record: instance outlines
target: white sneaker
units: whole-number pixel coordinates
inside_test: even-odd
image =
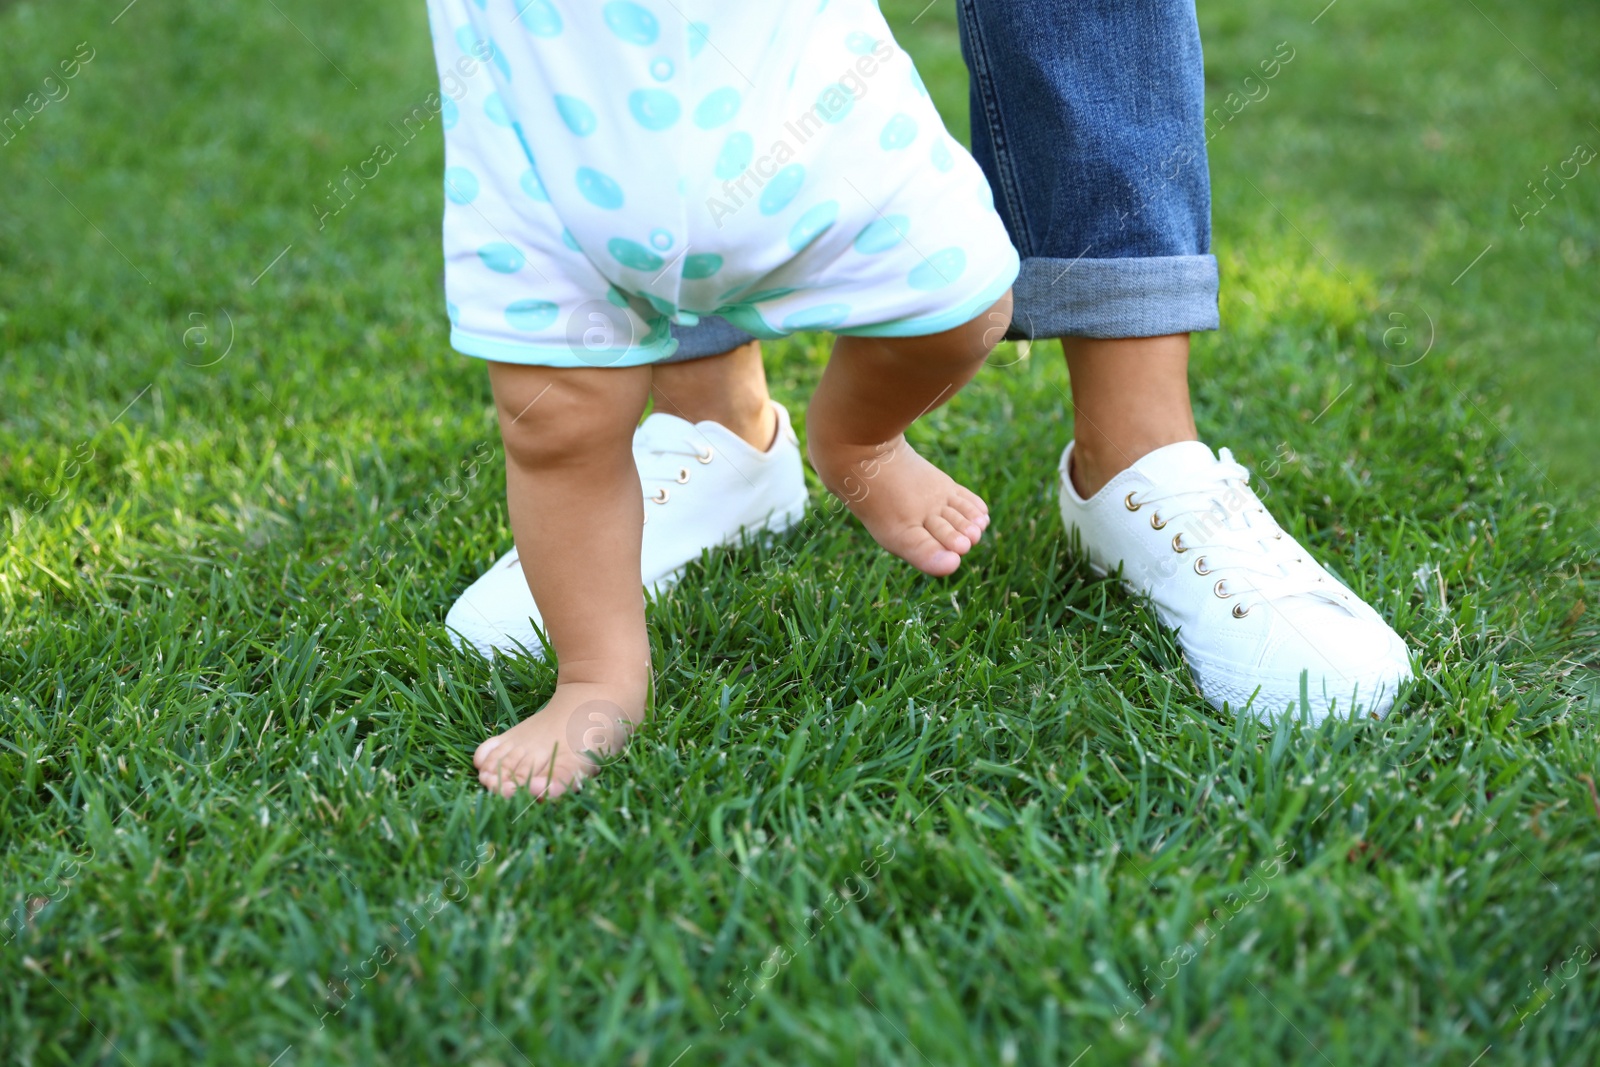
[[[1184,442],[1163,447],[1141,458],[1086,501],[1076,492],[1068,472],[1074,445],[1068,444],[1060,462],[1060,505],[1067,530],[1078,530],[1093,571],[1104,576],[1121,566],[1126,585],[1149,598],[1162,622],[1175,630],[1199,690],[1212,705],[1261,718],[1296,715],[1303,695],[1312,721],[1358,711],[1380,718],[1390,710],[1400,684],[1411,677],[1407,646],[1376,612],[1312,559],[1309,553],[1277,525],[1248,485],[1249,474],[1224,447],[1217,458],[1203,442]]]
[[[786,408],[773,401],[778,426],[775,441],[766,452],[757,449],[720,424],[709,420],[695,423],[664,413],[653,413],[640,424],[633,437],[633,453],[646,496],[642,551],[642,574],[647,592],[664,593],[676,582],[687,565],[707,549],[738,540],[744,534],[783,532],[803,517],[809,502],[798,443]],[[497,651],[520,651],[543,659],[544,646],[535,629],[543,623],[520,566],[515,547],[472,584],[451,607],[445,621],[456,647],[470,645],[491,659]]]

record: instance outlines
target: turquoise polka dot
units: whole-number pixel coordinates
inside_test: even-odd
[[[690,280],[699,280],[711,277],[721,268],[724,262],[723,257],[714,253],[698,253],[685,256],[683,271],[683,278]]]
[[[669,317],[677,316],[678,309],[672,302],[653,294],[644,294],[647,302],[658,312]]]
[[[675,71],[675,67],[671,60],[665,57],[659,57],[650,64],[650,74],[657,82],[664,82],[671,79]]]
[[[581,247],[569,230],[564,228],[561,237],[563,244],[573,251],[578,252],[582,251]]]
[[[862,229],[853,242],[853,246],[858,253],[869,255],[881,253],[896,247],[903,239],[909,227],[909,219],[903,215],[890,215],[876,220]]]
[[[930,155],[933,166],[941,172],[948,172],[954,166],[954,160],[946,144],[941,140],[936,140]]]
[[[967,259],[961,248],[952,246],[938,251],[909,273],[907,281],[912,288],[925,291],[937,290],[956,281],[964,271]]]
[[[815,106],[817,113],[824,121],[835,124],[841,122],[853,108],[855,99],[851,92],[840,83],[832,83],[824,88],[818,95]]]
[[[925,84],[920,74],[914,65],[911,68],[911,79],[914,86],[920,94],[925,97],[929,95]]]
[[[729,135],[722,148],[714,167],[714,173],[716,177],[727,180],[737,177],[747,169],[753,157],[754,143],[750,134],[742,132],[736,132]]]
[[[630,305],[627,296],[619,289],[613,285],[608,288],[607,297],[608,302],[619,308],[626,308]]]
[[[455,303],[447,302],[446,308],[447,312],[447,316],[452,325],[459,326],[460,322],[460,309]]]
[[[659,271],[664,264],[664,260],[639,243],[623,238],[611,238],[606,247],[612,257],[624,266],[641,271]]]
[[[478,255],[486,267],[498,273],[516,273],[525,263],[525,256],[517,249],[508,243],[494,242],[478,248]]]
[[[579,167],[576,173],[576,184],[581,195],[592,204],[608,210],[616,210],[624,204],[624,197],[620,186],[612,179],[600,171],[587,167]]]
[[[512,328],[525,332],[536,332],[546,328],[554,323],[559,313],[559,306],[552,302],[533,299],[527,299],[514,302],[505,308],[505,318]]]
[[[759,201],[760,211],[766,215],[775,215],[789,205],[798,194],[805,180],[805,167],[800,164],[791,164],[778,171],[763,189]]]
[[[877,44],[877,40],[865,32],[856,31],[847,36],[845,42],[846,48],[853,53],[859,55],[867,55],[873,52]]]
[[[814,206],[806,211],[791,229],[788,238],[791,249],[798,253],[817,239],[833,225],[838,216],[839,206],[838,201],[830,200]]]
[[[710,26],[703,22],[690,22],[688,28],[688,48],[689,56],[692,60],[703,50],[709,39]]]
[[[555,104],[561,118],[567,127],[577,136],[586,136],[593,133],[597,126],[597,119],[592,108],[580,99],[564,94],[556,94]]]
[[[674,243],[674,239],[671,233],[662,228],[657,228],[650,234],[650,243],[658,250],[664,251],[671,248]]]
[[[906,113],[899,113],[892,117],[884,127],[879,138],[881,147],[887,150],[897,150],[909,147],[917,135],[917,123]]]
[[[509,63],[502,52],[490,41],[490,58],[499,70],[506,81],[512,80],[512,73]]]
[[[440,113],[444,130],[450,130],[457,125],[460,115],[459,107],[453,99],[445,98],[441,103]]]
[[[602,8],[603,17],[607,25],[618,38],[631,44],[646,45],[654,43],[659,35],[659,25],[657,19],[649,10],[631,0],[613,0]]]
[[[494,123],[499,126],[508,127],[512,126],[512,120],[504,101],[497,92],[485,99],[484,108],[485,115]]]
[[[730,121],[738,110],[741,100],[739,93],[731,87],[723,87],[713,91],[706,96],[695,109],[693,117],[694,124],[703,129],[711,129]]]
[[[447,168],[444,174],[445,195],[450,202],[458,204],[470,204],[479,194],[479,182],[475,174],[467,168],[456,166]]]
[[[524,27],[532,34],[543,37],[553,37],[558,35],[563,27],[562,19],[553,5],[546,0],[524,0],[525,4],[518,16]]]
[[[484,59],[492,54],[492,46],[488,39],[478,34],[475,28],[469,24],[456,29],[455,39],[459,49],[476,59]]]
[[[851,306],[839,302],[820,305],[793,313],[783,320],[782,327],[786,330],[825,330],[834,328],[842,324],[851,314]]]
[[[525,194],[535,201],[545,203],[549,202],[548,194],[544,187],[542,182],[537,173],[532,167],[523,172],[519,180],[520,185]]]
[[[673,125],[679,117],[681,109],[677,99],[668,91],[656,89],[640,89],[630,92],[628,99],[629,109],[640,125],[650,130],[663,130]]]

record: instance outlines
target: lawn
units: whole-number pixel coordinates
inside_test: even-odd
[[[1507,206],[1584,141],[1600,148],[1600,15],[1567,5],[1337,3],[1206,5],[1208,80],[1216,107],[1284,40],[1296,51],[1264,95],[1212,131],[1224,331],[1197,340],[1194,383],[1202,432],[1255,468],[1275,513],[1410,639],[1423,677],[1386,722],[1256,725],[1212,713],[1150,613],[1073,560],[1055,508],[1051,473],[1071,430],[1066,376],[1055,343],[1002,347],[972,386],[913,436],[991,502],[997,526],[955,579],[928,581],[886,557],[814,487],[811,519],[779,542],[710,554],[652,614],[659,712],[628,752],[579,795],[552,805],[485,797],[469,762],[476,743],[537,705],[554,672],[523,658],[490,665],[450,648],[441,621],[452,598],[508,543],[497,435],[483,368],[448,351],[440,288],[438,129],[407,140],[398,125],[435,87],[421,4],[21,2],[0,5],[0,115],[71,66],[54,99],[0,147],[0,708],[0,1062],[31,1064],[1126,1064],[1591,1064],[1600,1060],[1600,799],[1596,795],[1596,451],[1600,160],[1520,224]],[[884,2],[955,130],[966,126],[952,3]],[[826,356],[824,336],[767,346],[773,391],[798,414]],[[393,158],[337,215],[317,220],[330,184],[383,142]]]

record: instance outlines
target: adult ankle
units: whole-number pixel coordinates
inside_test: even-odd
[[[715,397],[706,402],[675,404],[657,392],[653,398],[655,411],[673,415],[693,423],[712,421],[724,427],[758,450],[767,451],[777,436],[778,419],[767,397],[743,398]]]
[[[755,448],[766,451],[774,441],[777,431],[777,418],[771,407],[759,344],[752,342],[723,354],[676,363],[658,364],[653,370],[652,398],[655,410],[680,417],[690,422],[713,421],[725,427]]]
[[[1101,488],[1146,455],[1168,445],[1198,439],[1194,432],[1180,432],[1143,438],[1137,441],[1119,442],[1080,438],[1074,445],[1069,475],[1075,491],[1086,500],[1099,492]]]

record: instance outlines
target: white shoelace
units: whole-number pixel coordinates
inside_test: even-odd
[[[1312,595],[1348,607],[1348,597],[1280,528],[1248,486],[1249,471],[1234,460],[1230,449],[1219,449],[1219,461],[1203,475],[1179,488],[1153,487],[1129,493],[1124,503],[1131,511],[1154,505],[1150,522],[1155,529],[1172,529],[1172,550],[1183,555],[1198,574],[1215,578],[1218,597],[1238,597],[1233,614],[1242,618],[1255,604],[1300,595]]]
[[[639,464],[639,473],[646,505],[664,505],[670,501],[673,486],[687,484],[692,476],[692,466],[668,457],[691,457],[700,465],[710,464],[716,456],[712,445],[700,443],[686,437],[680,442],[666,443],[648,442],[642,451],[647,459]],[[650,510],[647,506],[644,521],[648,523]]]

